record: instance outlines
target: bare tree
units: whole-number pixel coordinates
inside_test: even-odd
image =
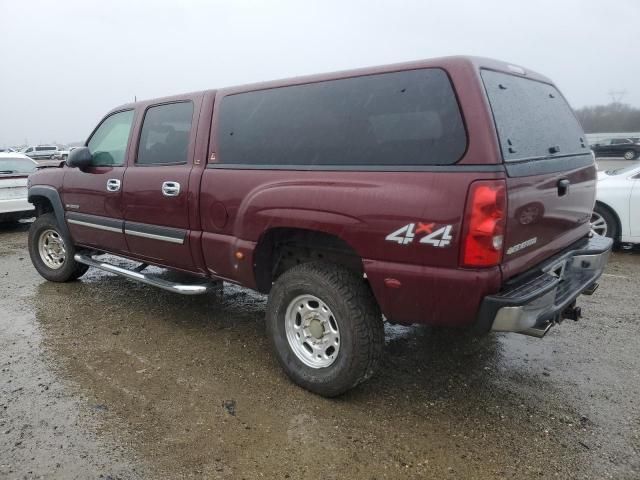
[[[607,105],[589,106],[576,110],[576,114],[586,133],[636,132],[640,132],[640,110],[629,105],[618,102],[613,102]]]

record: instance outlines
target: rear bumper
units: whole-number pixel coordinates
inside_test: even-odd
[[[582,239],[536,268],[507,283],[498,294],[485,297],[482,302],[476,325],[479,331],[493,331],[526,333],[538,336],[544,335],[550,326],[566,317],[568,309],[572,308],[577,297],[583,293],[593,293],[597,281],[606,266],[613,242],[608,237],[594,237]]]

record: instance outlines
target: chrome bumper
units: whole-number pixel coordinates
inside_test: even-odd
[[[517,332],[542,337],[554,323],[570,317],[574,319],[581,314],[574,306],[576,298],[582,293],[592,294],[597,286],[596,282],[605,269],[613,243],[611,239],[604,237],[592,237],[581,241],[573,245],[566,251],[546,262],[534,271],[526,274],[523,279],[507,286],[499,294],[486,297],[483,302],[478,322],[487,326],[489,330],[501,332]]]

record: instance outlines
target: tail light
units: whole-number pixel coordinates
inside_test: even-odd
[[[461,262],[464,267],[486,267],[498,265],[502,259],[506,208],[506,189],[504,180],[483,180],[472,183],[468,194],[461,255]]]

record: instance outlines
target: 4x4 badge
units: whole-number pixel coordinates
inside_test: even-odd
[[[435,247],[445,247],[449,246],[452,239],[451,233],[452,225],[446,225],[441,227],[434,231],[435,223],[429,223],[417,222],[417,228],[415,223],[410,223],[391,233],[385,237],[386,240],[397,243],[400,245],[407,245],[413,242],[416,236],[422,233],[427,234],[419,240],[419,243],[431,245]]]

